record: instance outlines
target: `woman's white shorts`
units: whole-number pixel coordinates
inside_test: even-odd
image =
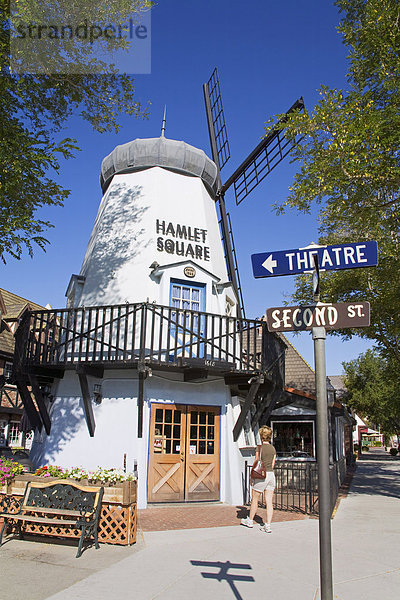
[[[266,490],[274,490],[276,486],[275,474],[272,472],[267,472],[266,479],[260,479],[256,480],[256,479],[251,480],[251,486],[255,491],[262,492]]]

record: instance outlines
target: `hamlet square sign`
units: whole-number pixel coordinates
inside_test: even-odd
[[[370,306],[369,302],[360,302],[358,303],[345,303],[325,304],[319,303],[315,305],[305,306],[287,307],[269,308],[266,313],[268,330],[271,332],[283,331],[296,331],[311,330],[315,327],[323,327],[326,329],[335,329],[365,327],[370,325]]]

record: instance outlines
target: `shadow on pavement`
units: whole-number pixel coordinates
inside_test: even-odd
[[[349,495],[360,494],[379,495],[397,498],[400,498],[400,461],[392,458],[386,454],[363,455],[357,462],[357,470],[352,482]]]
[[[388,462],[394,461],[392,462],[400,461],[400,456],[392,456],[388,453],[381,454],[364,452],[358,459],[360,461],[372,461],[385,462],[390,461]]]
[[[200,572],[204,579],[214,579],[219,582],[226,581],[232,590],[234,595],[237,600],[243,600],[243,599],[236,587],[235,582],[239,581],[244,582],[253,582],[256,580],[250,575],[242,575],[227,572],[231,569],[246,569],[251,570],[252,568],[250,564],[232,563],[229,561],[224,562],[216,561],[217,562],[190,560],[190,561],[193,566],[208,567],[219,569],[219,572]]]

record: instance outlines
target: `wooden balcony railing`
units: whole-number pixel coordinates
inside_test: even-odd
[[[109,306],[82,307],[70,309],[34,311],[25,314],[16,333],[15,365],[17,370],[27,371],[31,367],[71,368],[83,363],[107,366],[128,366],[140,362],[151,365],[186,367],[219,367],[227,371],[251,372],[265,372],[269,369],[277,374],[282,372],[284,345],[281,340],[267,331],[265,322],[179,309],[146,303]]]

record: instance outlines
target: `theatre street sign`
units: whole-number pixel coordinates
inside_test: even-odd
[[[266,252],[251,255],[254,278],[290,275],[313,271],[314,266],[314,256],[318,256],[319,271],[345,269],[376,266],[378,262],[377,241],[367,241],[363,242],[322,246],[312,245],[306,248]]]
[[[298,331],[311,330],[315,327],[323,327],[326,329],[337,329],[369,326],[370,322],[370,306],[369,302],[362,302],[356,303],[343,303],[327,304],[319,303],[315,305],[291,307],[268,308],[266,313],[268,330],[271,332],[283,331]]]

